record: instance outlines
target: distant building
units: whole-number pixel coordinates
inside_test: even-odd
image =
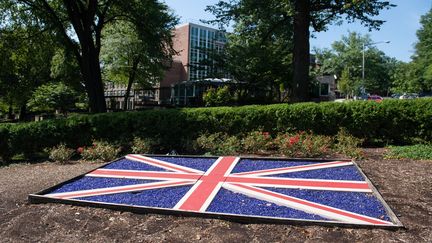
[[[212,53],[218,52],[222,51],[227,41],[225,32],[212,28],[192,23],[186,23],[176,27],[173,31],[173,47],[179,54],[173,57],[173,61],[170,68],[166,71],[165,76],[153,89],[139,91],[140,95],[133,89],[131,93],[128,109],[136,109],[139,105],[155,103],[161,105],[168,104],[172,104],[173,87],[177,84],[187,81],[203,80],[207,78],[231,78],[230,75],[217,68],[213,59],[212,61]],[[108,84],[105,88],[107,107],[123,107],[124,98],[122,98],[127,88],[123,85],[118,85]],[[141,100],[142,97],[147,100]]]

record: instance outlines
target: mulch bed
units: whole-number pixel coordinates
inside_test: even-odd
[[[358,162],[359,165],[375,185],[398,216],[406,228],[395,231],[379,229],[358,229],[331,227],[260,224],[245,224],[222,220],[158,215],[152,214],[136,214],[102,209],[81,207],[57,204],[44,204],[32,205],[27,203],[27,195],[41,190],[81,174],[101,165],[97,163],[78,163],[67,165],[52,163],[25,164],[0,167],[0,242],[56,242],[88,242],[158,242],[162,241],[177,242],[203,241],[220,242],[280,242],[284,241],[295,242],[340,242],[377,242],[399,241],[404,242],[432,242],[432,176],[430,172],[432,161],[394,160],[382,160],[383,149],[365,149],[367,159]]]

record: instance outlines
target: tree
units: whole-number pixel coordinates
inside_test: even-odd
[[[418,41],[415,46],[415,53],[413,57],[413,65],[417,71],[418,77],[418,83],[421,91],[432,91],[432,36],[432,8],[428,13],[421,17],[420,22],[422,27],[417,31],[417,35]]]
[[[344,68],[342,72],[339,80],[337,85],[338,89],[341,93],[345,94],[346,98],[349,98],[359,94],[360,92],[361,80],[357,77],[355,77],[351,76],[350,69],[348,68]]]
[[[19,108],[20,112],[20,119],[25,119],[27,107],[27,102],[35,88],[52,80],[50,76],[50,61],[53,57],[56,46],[50,36],[44,32],[40,33],[38,30],[31,26],[26,27],[18,26],[11,26],[11,28],[3,28],[0,37],[0,57],[1,55],[0,68],[2,71],[0,74],[0,90],[1,98],[9,107],[8,115],[11,119],[13,112],[13,108]]]
[[[374,46],[369,45],[373,42],[368,35],[363,36],[355,32],[349,32],[347,36],[342,36],[341,40],[333,42],[331,49],[320,50],[316,49],[316,56],[319,61],[320,65],[319,69],[323,69],[319,73],[326,74],[335,74],[341,78],[338,82],[342,82],[341,87],[343,87],[342,93],[358,95],[362,86],[366,89],[367,92],[386,95],[389,90],[391,83],[392,70],[395,68],[395,59],[388,57],[381,51]],[[363,45],[369,46],[365,51],[365,80],[362,80],[362,53]]]
[[[239,7],[240,14],[235,17],[234,29],[232,33],[227,34],[228,41],[224,48],[222,55],[222,60],[216,58],[218,64],[236,79],[247,83],[247,90],[254,92],[255,99],[259,97],[260,101],[280,101],[281,97],[281,90],[286,90],[288,91],[292,89],[291,79],[292,69],[291,65],[292,53],[292,30],[289,28],[278,28],[270,33],[269,28],[287,16],[285,16],[287,6],[279,1],[273,0],[268,1],[242,1]],[[240,95],[246,97],[247,93]]]
[[[172,56],[176,54],[172,49],[164,50],[156,49],[148,45],[145,41],[141,39],[135,26],[126,22],[119,22],[108,26],[104,32],[103,45],[101,52],[101,59],[103,64],[104,78],[113,82],[127,84],[127,89],[125,93],[125,100],[123,110],[127,109],[129,95],[133,84],[138,84],[142,87],[152,87],[157,81],[161,80],[164,73],[164,69],[167,69],[172,60]],[[171,37],[168,33],[163,38],[170,38],[163,41],[168,43]]]
[[[280,2],[286,6],[284,16],[281,20],[268,28],[269,34],[278,28],[290,28],[292,22],[293,36],[293,86],[294,92],[292,97],[294,101],[304,101],[309,99],[309,84],[310,46],[309,42],[310,34],[310,28],[318,32],[327,30],[327,26],[334,23],[340,23],[345,18],[349,23],[359,19],[362,24],[368,27],[377,29],[384,21],[372,19],[378,15],[381,10],[389,8],[393,6],[389,1],[373,0],[368,1],[350,0],[333,1],[329,0],[286,0]],[[236,21],[238,17],[243,14],[244,8],[253,5],[244,5],[245,2],[257,2],[257,0],[250,0],[238,1],[233,0],[231,1],[220,1],[216,5],[207,7],[207,10],[213,13],[216,18],[215,22],[222,24],[229,24],[232,20]]]
[[[418,93],[422,91],[422,84],[421,84],[418,71],[419,71],[415,63],[411,62],[410,63],[398,62],[396,66],[392,76],[392,86],[391,91],[396,94],[411,93]]]
[[[99,56],[101,48],[102,32],[106,25],[119,20],[129,22],[138,28],[140,36],[148,45],[160,50],[172,49],[172,41],[164,42],[166,34],[171,35],[170,31],[177,22],[175,17],[170,13],[168,7],[163,3],[153,0],[89,0],[85,1],[79,0],[66,0],[62,1],[46,0],[3,0],[0,9],[3,15],[11,22],[34,18],[35,22],[41,23],[41,31],[45,30],[51,32],[74,56],[77,60],[88,97],[91,112],[105,112],[106,108]]]
[[[33,93],[31,98],[29,101],[29,106],[32,111],[42,112],[47,111],[52,111],[56,110],[64,114],[69,110],[75,107],[75,103],[78,99],[78,94],[74,90],[63,83],[50,83],[42,85],[36,89]]]

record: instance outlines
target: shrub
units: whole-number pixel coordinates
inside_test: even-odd
[[[233,100],[229,90],[229,86],[224,86],[216,89],[212,88],[211,88],[205,93],[203,97],[203,101],[205,102],[206,106],[217,106],[226,105],[230,104]]]
[[[199,148],[203,149],[204,151],[213,155],[234,155],[241,151],[241,141],[235,136],[230,136],[224,133],[216,133],[214,134],[204,134],[198,137],[196,142]]]
[[[140,154],[149,154],[153,152],[153,147],[155,143],[154,141],[147,138],[141,138],[135,137],[131,148],[133,153]]]
[[[57,146],[52,148],[48,151],[49,153],[49,159],[50,159],[56,162],[64,163],[70,160],[74,153],[74,150],[67,147],[66,146],[65,144],[61,144]]]
[[[389,146],[385,156],[386,159],[405,159],[426,160],[432,160],[432,145],[422,144],[417,144],[419,145],[405,146]]]
[[[301,132],[296,133],[286,134],[279,134],[275,141],[279,149],[279,152],[284,155],[290,157],[318,157],[323,156],[329,153],[331,148],[332,142],[332,138],[327,136],[319,135],[315,135],[311,133]]]
[[[108,144],[107,142],[95,141],[92,147],[87,147],[82,150],[81,155],[84,160],[89,160],[87,161],[93,160],[110,161],[115,159],[119,153],[121,149],[113,145]]]
[[[360,101],[346,103],[326,102],[318,104],[313,103],[283,104],[256,106],[152,110],[133,112],[108,113],[91,115],[75,115],[65,119],[48,120],[39,122],[0,125],[0,155],[9,154],[8,157],[19,154],[23,154],[29,157],[33,154],[55,146],[63,141],[70,148],[91,144],[92,140],[109,141],[113,143],[127,145],[131,143],[134,137],[146,137],[157,141],[161,151],[165,153],[174,149],[181,153],[187,149],[190,144],[183,141],[194,141],[202,134],[222,133],[231,136],[239,134],[244,134],[261,129],[272,134],[303,131],[311,131],[315,134],[324,135],[336,135],[341,127],[345,128],[348,133],[363,140],[366,145],[378,141],[382,144],[408,144],[432,140],[432,100],[426,98],[413,100],[385,100],[381,103]]]
[[[362,152],[360,148],[360,147],[363,142],[363,140],[355,137],[348,133],[346,129],[342,128],[341,128],[337,134],[336,137],[336,142],[334,146],[334,151],[341,154],[348,156],[352,158],[361,158],[362,156]]]
[[[269,132],[255,131],[248,133],[242,140],[242,142],[243,148],[245,152],[254,153],[262,153],[263,151],[270,150],[273,148],[273,140]]]

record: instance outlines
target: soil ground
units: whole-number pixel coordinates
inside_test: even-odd
[[[223,220],[159,215],[153,214],[136,214],[103,209],[54,204],[28,204],[26,195],[34,193],[81,174],[101,165],[97,163],[79,163],[64,165],[53,163],[23,164],[0,167],[0,242],[162,242],[188,242],[195,241],[218,242],[432,242],[432,178],[431,173],[432,161],[396,160],[386,160],[382,159],[383,149],[365,149],[366,159],[357,162],[381,193],[386,201],[399,217],[406,228],[395,231],[380,229],[359,229],[332,227],[237,223]]]

